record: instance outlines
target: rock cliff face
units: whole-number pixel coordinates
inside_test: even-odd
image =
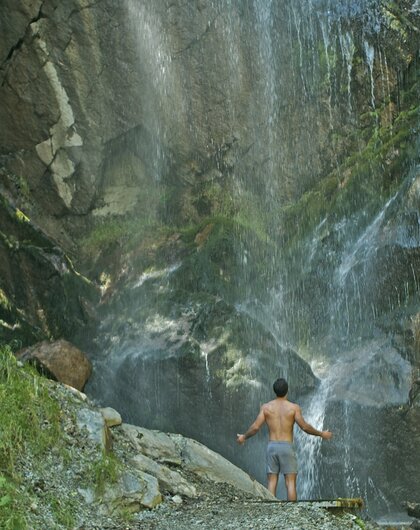
[[[251,418],[260,401],[270,398],[269,384],[280,372],[288,377],[296,399],[302,399],[319,385],[308,363],[318,367],[324,404],[315,420],[333,419],[332,410],[346,410],[347,425],[365,435],[366,416],[373,414],[389,433],[390,420],[410,432],[401,460],[418,446],[418,430],[413,426],[419,406],[419,257],[418,96],[419,7],[417,1],[338,1],[168,1],[6,0],[0,14],[0,206],[0,320],[2,340],[25,345],[41,339],[64,337],[84,346],[96,363],[90,391],[100,398],[110,397],[127,416],[150,426],[184,431],[232,455],[231,436]],[[402,477],[396,489],[387,476],[371,486],[368,473],[359,483],[351,479],[355,462],[348,460],[332,489],[340,494],[363,494],[373,501],[393,488],[396,503],[414,486]],[[210,405],[206,417],[196,408],[191,421],[180,412],[198,397]],[[342,366],[359,377],[362,393],[342,375]],[[333,463],[353,445],[345,442],[330,456]],[[366,451],[372,455],[379,437],[366,437]],[[318,450],[301,446],[309,463]],[[145,407],[129,407],[134,394]],[[319,483],[326,483],[327,470],[321,470]],[[206,421],[216,425],[209,437]],[[358,414],[359,407],[367,407],[368,415]],[[220,423],[217,419],[221,409],[227,413]],[[97,305],[99,286],[104,296]]]
[[[72,0],[64,5],[50,0],[29,2],[7,2],[2,14],[1,71],[2,121],[1,146],[3,186],[14,199],[22,202],[49,233],[67,247],[90,226],[91,219],[136,210],[136,218],[161,217],[170,222],[188,223],[229,205],[229,194],[235,211],[248,199],[257,210],[272,194],[281,205],[295,199],[339,165],[350,154],[363,148],[375,130],[379,133],[400,119],[402,110],[411,110],[408,93],[400,91],[415,74],[417,8],[408,2],[398,8],[391,4],[364,1],[357,7],[343,0],[336,8],[304,2],[281,6],[269,2],[168,4],[162,0],[149,7],[126,0],[117,4],[104,0],[96,3]],[[399,155],[395,150],[387,154],[391,162]]]

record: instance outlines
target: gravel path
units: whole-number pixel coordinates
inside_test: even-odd
[[[374,523],[362,521],[352,514],[348,513],[335,514],[330,511],[309,504],[260,502],[245,495],[238,494],[237,490],[233,490],[224,483],[215,488],[207,488],[198,500],[186,501],[179,505],[169,502],[163,504],[153,511],[141,513],[136,520],[127,525],[126,529],[157,530],[191,530],[198,529],[205,530],[330,530],[375,530],[379,527]]]
[[[335,516],[323,509],[312,507],[303,507],[288,505],[261,504],[236,502],[228,505],[216,505],[212,508],[204,507],[196,507],[190,510],[176,510],[163,516],[160,520],[150,521],[143,520],[143,525],[138,528],[182,530],[191,529],[202,529],[263,530],[273,529],[278,530],[360,530],[361,526],[355,522],[355,517],[349,514]]]

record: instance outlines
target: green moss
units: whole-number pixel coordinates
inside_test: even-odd
[[[396,33],[398,37],[402,42],[406,42],[410,31],[410,30],[416,32],[419,30],[410,22],[403,10],[396,2],[392,1],[385,2],[381,2],[381,10],[384,17],[387,22],[389,28]]]
[[[372,123],[366,130],[368,139],[363,149],[344,160],[340,167],[320,181],[315,188],[305,193],[297,202],[287,205],[281,209],[280,216],[284,233],[292,235],[289,240],[290,244],[308,233],[328,215],[336,219],[351,215],[361,209],[373,213],[395,190],[404,176],[406,167],[416,154],[412,139],[420,113],[420,107],[412,105],[407,109],[400,112],[393,124],[381,127],[376,124],[376,114],[367,116]]]
[[[168,229],[152,220],[129,218],[122,219],[113,217],[115,218],[106,219],[99,221],[85,237],[81,239],[80,246],[82,253],[87,257],[94,258],[103,250],[117,243],[123,250],[128,251],[132,249],[153,237],[157,237],[163,233],[167,233]]]
[[[29,223],[30,221],[30,220],[21,210],[17,209],[16,210],[16,217],[19,222],[24,223]]]
[[[199,205],[204,201],[207,205],[208,210],[212,212],[213,215],[221,215],[231,217],[235,211],[235,204],[231,193],[223,186],[217,182],[210,182],[205,185],[202,191],[198,194],[198,198],[196,201],[198,210],[200,210]]]
[[[0,309],[7,310],[5,311],[9,311],[12,309],[12,305],[3,290],[0,287]]]

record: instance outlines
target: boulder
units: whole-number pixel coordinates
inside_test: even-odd
[[[117,483],[107,486],[101,500],[102,510],[106,513],[112,513],[117,510],[124,510],[133,513],[140,511],[143,508],[153,508],[163,501],[159,488],[157,479],[149,474],[138,471],[133,472],[124,472]]]
[[[160,487],[174,495],[182,495],[192,498],[196,496],[197,494],[195,487],[187,482],[181,475],[181,474],[163,465],[156,462],[150,458],[142,454],[137,454],[131,461],[133,466],[141,471],[151,474],[157,478]]]
[[[162,487],[172,493],[192,497],[196,495],[195,488],[188,483],[180,474],[159,463],[163,462],[180,465],[184,469],[206,479],[221,483],[228,483],[241,490],[261,498],[274,499],[268,490],[239,468],[220,455],[195,440],[176,434],[168,434],[122,423],[122,430],[138,453],[131,461],[134,467],[155,476]]]
[[[65,340],[58,340],[53,342],[44,341],[23,349],[16,353],[17,358],[22,361],[34,364],[42,373],[51,378],[82,391],[87,381],[91,374],[92,366],[89,360],[84,353],[71,343]]]
[[[264,499],[273,500],[274,498],[268,490],[258,482],[252,479],[249,475],[217,453],[196,441],[179,435],[171,435],[178,448],[182,455],[183,464],[183,468],[197,475],[219,483],[228,483],[241,490]]]
[[[89,439],[96,445],[103,450],[109,450],[111,446],[111,435],[106,423],[101,413],[95,410],[87,408],[82,408],[77,411],[76,418],[77,425],[80,430],[85,430]]]
[[[87,395],[84,393],[69,385],[65,384],[64,383],[64,387],[72,394],[82,401],[86,401],[87,399]]]
[[[120,414],[114,409],[110,407],[104,407],[106,408],[101,408],[100,411],[104,419],[107,426],[110,427],[119,425],[122,423],[122,419]]]
[[[135,450],[160,462],[164,462],[177,465],[181,465],[181,453],[177,446],[170,436],[162,432],[150,430],[127,424],[122,424],[122,430],[132,444]]]

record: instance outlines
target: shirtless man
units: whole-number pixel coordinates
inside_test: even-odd
[[[269,441],[266,452],[268,489],[275,496],[280,472],[284,474],[288,501],[297,501],[296,489],[297,463],[293,441],[293,427],[296,422],[301,429],[308,434],[321,437],[326,440],[332,439],[332,433],[328,431],[318,431],[304,420],[300,407],[287,399],[288,383],[281,378],[274,381],[273,388],[277,398],[267,403],[263,404],[255,421],[245,433],[237,435],[237,442],[242,445],[249,438],[256,434],[265,422],[269,430]]]

